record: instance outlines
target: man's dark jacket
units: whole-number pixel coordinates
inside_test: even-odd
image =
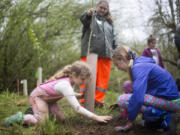
[[[93,22],[91,21],[92,17],[87,15],[87,12],[85,12],[81,15],[80,19],[83,25],[83,30],[81,42],[81,57],[86,56],[87,56],[88,45],[91,29],[92,27],[92,34],[90,47],[89,51],[92,53],[94,53],[98,54],[98,57],[107,58],[111,58],[112,54],[112,50],[116,48],[117,44],[117,42],[115,38],[113,24],[109,23],[106,19],[101,19],[103,18],[98,17],[97,13],[94,13],[93,18]]]

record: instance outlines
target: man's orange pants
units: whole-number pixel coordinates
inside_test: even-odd
[[[95,103],[96,102],[104,103],[104,100],[106,92],[108,85],[109,79],[111,68],[111,59],[107,58],[98,58],[97,63],[96,81],[95,99]],[[85,84],[83,84],[80,88],[80,93],[84,93],[83,92],[85,89]],[[86,63],[86,57],[82,57],[81,60],[81,61],[85,61]],[[80,99],[80,103],[82,104],[84,103],[84,99]]]

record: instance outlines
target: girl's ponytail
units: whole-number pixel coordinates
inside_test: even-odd
[[[78,76],[83,76],[87,78],[90,78],[91,76],[91,71],[88,65],[87,64],[87,63],[79,61],[74,62],[73,64],[65,66],[64,68],[56,73],[51,77],[50,77],[48,81],[51,81],[56,80],[61,78],[70,77],[73,72]]]
[[[136,53],[131,50],[130,49],[129,47],[128,50],[128,58],[129,62],[128,69],[128,73],[131,81],[133,82],[132,69],[133,64],[134,60],[136,57]]]
[[[56,73],[51,77],[50,77],[48,81],[56,80],[61,78],[68,77],[70,76],[71,72],[71,67],[73,66],[70,65],[65,66],[62,70],[61,70]]]
[[[133,65],[133,62],[136,57],[135,51],[134,53],[129,47],[125,46],[120,46],[116,48],[113,52],[113,56],[111,57],[118,59],[118,60],[122,60],[127,59],[129,62],[128,66],[128,70],[127,70],[130,80],[133,81],[133,78],[131,69]]]

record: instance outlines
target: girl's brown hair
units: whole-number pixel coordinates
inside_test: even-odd
[[[72,72],[75,72],[77,76],[80,76],[88,78],[91,77],[91,72],[89,67],[85,62],[77,61],[73,63],[73,64],[65,66],[64,68],[56,73],[51,77],[50,77],[48,81],[56,80],[61,78],[70,77],[70,74],[71,76]]]
[[[109,10],[109,2],[106,0],[98,0],[100,1],[96,4],[98,5],[104,2],[105,3],[107,4],[108,8],[108,13],[106,17],[105,17],[107,21],[111,24],[113,24],[113,21],[112,16]]]
[[[152,35],[150,35],[147,40],[147,44],[149,44],[153,42],[154,41],[156,41],[156,38]]]
[[[133,81],[133,79],[131,69],[133,65],[133,62],[135,58],[135,53],[127,46],[120,46],[116,48],[113,52],[112,58],[119,60],[125,60],[125,59],[129,61],[128,70],[128,74],[130,78],[131,81]]]

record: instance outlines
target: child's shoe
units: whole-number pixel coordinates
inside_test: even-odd
[[[171,116],[171,122],[170,120],[169,130],[162,135],[177,135],[176,131],[178,122],[180,121],[180,115],[177,113],[173,113]]]
[[[11,116],[6,119],[4,124],[2,125],[5,127],[7,127],[13,124],[14,123],[18,123],[19,125],[22,121],[24,117],[24,114],[21,112],[17,112],[17,113]]]
[[[33,115],[34,114],[32,108],[33,107],[29,107],[25,112],[25,114],[32,114]]]

